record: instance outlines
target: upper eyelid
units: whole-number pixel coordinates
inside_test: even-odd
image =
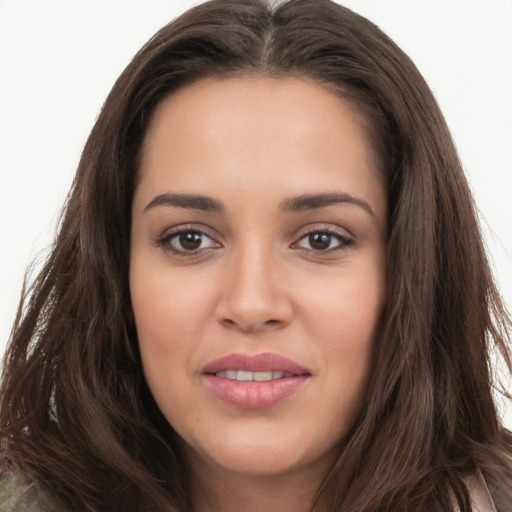
[[[311,223],[306,226],[303,226],[295,235],[294,240],[289,247],[294,250],[301,250],[312,253],[319,257],[333,256],[341,251],[345,251],[350,248],[356,245],[356,237],[350,233],[347,229],[335,224],[325,223]],[[337,238],[339,242],[338,246],[325,250],[315,250],[301,247],[300,243],[310,235],[315,233],[324,233],[329,235],[329,236]]]
[[[297,239],[291,245],[291,247],[298,246],[301,242],[312,234],[317,233],[322,233],[326,234],[331,237],[336,238],[340,241],[341,245],[347,246],[349,245],[353,245],[356,241],[351,237],[344,234],[332,231],[322,230],[314,230],[305,233]]]
[[[311,223],[301,227],[294,235],[297,240],[312,233],[321,232],[325,232],[331,234],[340,236],[354,240],[357,238],[351,231],[346,228],[339,226],[335,224],[325,223]]]
[[[166,253],[177,257],[190,258],[199,256],[208,252],[219,248],[223,246],[223,244],[219,242],[217,238],[206,233],[204,229],[198,229],[197,227],[175,226],[177,227],[167,229],[163,234],[154,240],[155,245]],[[207,237],[214,245],[213,247],[199,248],[193,250],[177,249],[173,247],[173,239],[184,233],[196,233]]]
[[[194,232],[205,235],[215,240],[221,238],[214,233],[212,229],[207,226],[203,225],[191,224],[182,224],[165,229],[162,233],[158,238],[160,239],[174,236],[181,233],[186,232]]]
[[[157,235],[153,240],[154,245],[168,253],[172,253],[177,256],[193,256],[194,254],[198,255],[204,251],[218,248],[223,246],[223,242],[219,241],[220,237],[216,236],[210,232],[211,230],[203,225],[199,226],[196,224],[182,224],[168,228],[163,231],[161,235]],[[205,249],[198,249],[194,251],[177,250],[172,247],[172,239],[183,233],[190,233],[194,232],[205,236],[211,240],[217,247],[212,247]]]

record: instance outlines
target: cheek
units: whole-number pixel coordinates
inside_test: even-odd
[[[197,372],[197,357],[205,331],[210,331],[212,326],[212,304],[214,300],[214,286],[205,287],[203,283],[212,281],[211,276],[206,276],[196,269],[192,274],[184,269],[171,269],[167,264],[148,264],[136,255],[132,259],[130,271],[130,290],[144,374],[148,385],[158,405],[171,424],[179,423],[179,419],[185,417],[192,418],[197,416],[196,402],[189,393],[191,377]]]
[[[329,400],[338,407],[339,419],[347,428],[359,413],[361,405],[364,399],[371,370],[372,357],[375,345],[379,338],[382,311],[385,300],[385,281],[383,272],[376,266],[366,268],[360,272],[347,273],[324,287],[324,293],[317,292],[311,296],[305,305],[309,321],[309,337],[315,340],[315,349],[325,364],[326,388],[330,390],[324,397],[326,404]]]
[[[322,334],[322,339],[330,341],[330,347],[333,351],[340,350],[344,347],[348,350],[357,353],[359,349],[364,350],[365,345],[372,345],[376,336],[384,303],[386,290],[385,275],[381,265],[361,265],[360,269],[343,271],[315,287],[308,288],[313,291],[304,298],[302,307],[305,315],[309,315],[310,323],[315,323],[315,331]]]
[[[209,299],[205,290],[199,293],[200,280],[187,278],[187,273],[170,273],[169,269],[152,266],[151,269],[140,268],[135,260],[132,264],[130,280],[131,297],[140,345],[143,351],[149,344],[153,350],[160,351],[179,350],[181,345],[189,344],[194,337],[194,332],[199,330],[204,323],[204,317],[203,310],[208,307]]]
[[[196,324],[193,318],[188,318],[186,303],[180,295],[179,301],[176,292],[176,282],[171,285],[165,277],[165,272],[155,272],[155,266],[151,271],[132,265],[130,284],[132,305],[134,313],[143,369],[148,385],[157,402],[161,402],[162,397],[177,387],[173,383],[183,369],[187,354],[185,341],[190,339],[191,335],[187,331]]]
[[[171,413],[176,412],[181,415],[190,415],[194,412],[187,410],[187,402],[181,402],[176,392],[183,387],[185,371],[190,353],[191,339],[194,335],[192,328],[198,324],[191,315],[196,309],[187,307],[187,299],[180,294],[178,300],[176,292],[176,283],[171,287],[165,278],[165,274],[157,272],[133,272],[130,283],[132,304],[134,313],[144,375],[152,394],[163,413],[168,420],[172,419]],[[171,410],[169,404],[175,404]]]

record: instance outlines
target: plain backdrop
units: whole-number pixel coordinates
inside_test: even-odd
[[[36,258],[40,262],[52,240],[59,212],[71,183],[83,145],[107,94],[117,77],[135,53],[157,29],[197,2],[185,0],[0,0],[0,355],[4,350],[14,317],[26,267]],[[497,280],[510,310],[512,299],[512,0],[346,0],[344,4],[375,22],[410,55],[431,86],[446,117],[481,213],[481,220]],[[512,428],[512,408],[503,406],[504,422]]]

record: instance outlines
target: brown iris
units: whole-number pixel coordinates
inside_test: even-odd
[[[182,248],[186,250],[190,250],[191,251],[196,250],[200,247],[202,239],[202,235],[200,233],[188,232],[186,233],[181,233],[179,236],[179,242]]]
[[[308,236],[308,240],[310,245],[312,249],[319,250],[324,250],[330,247],[331,240],[332,236],[327,233],[313,233]]]

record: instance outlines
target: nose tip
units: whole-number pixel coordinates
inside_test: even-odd
[[[225,283],[223,293],[218,303],[216,313],[217,319],[223,326],[253,333],[264,330],[270,330],[282,328],[290,323],[293,317],[293,310],[292,303],[288,295],[284,281],[277,277],[270,264],[260,265],[237,265],[231,268],[230,274]]]
[[[263,330],[269,330],[281,328],[289,323],[288,316],[284,311],[278,311],[276,307],[271,310],[267,308],[250,307],[231,304],[227,307],[219,308],[220,312],[218,319],[220,323],[226,327],[234,328],[249,333],[254,333]]]

